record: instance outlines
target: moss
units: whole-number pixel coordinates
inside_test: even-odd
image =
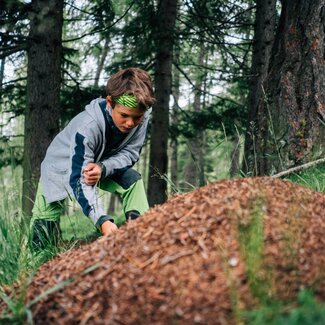
[[[238,236],[241,253],[246,265],[246,270],[248,282],[253,296],[258,299],[259,302],[263,304],[269,300],[269,295],[271,279],[271,272],[265,266],[263,262],[264,244],[264,232],[263,219],[265,207],[265,199],[261,197],[256,197],[251,199],[249,213],[247,217],[243,219],[238,219]]]

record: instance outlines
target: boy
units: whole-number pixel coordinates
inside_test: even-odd
[[[41,180],[38,186],[31,223],[31,245],[34,250],[43,249],[48,243],[56,244],[59,237],[59,220],[62,210],[63,200],[70,195],[74,196],[80,205],[85,215],[90,217],[96,226],[105,237],[118,230],[112,217],[106,214],[102,207],[98,203],[97,186],[103,190],[120,194],[122,198],[123,210],[127,219],[135,219],[149,208],[142,180],[141,175],[131,168],[139,160],[140,151],[145,139],[149,116],[154,99],[151,79],[145,71],[137,68],[127,68],[111,76],[107,83],[106,90],[108,95],[106,101],[100,98],[94,100],[63,129],[54,139],[47,150],[45,158],[41,165]]]

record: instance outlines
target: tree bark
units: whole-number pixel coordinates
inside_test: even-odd
[[[248,98],[248,110],[247,131],[245,139],[244,150],[243,170],[245,174],[252,175],[258,174],[256,151],[257,134],[256,133],[258,125],[258,113],[263,116],[264,112],[259,112],[261,104],[264,100],[264,83],[267,76],[271,54],[272,47],[274,42],[275,27],[276,21],[276,0],[256,0],[256,6],[254,36],[252,61],[250,87]]]
[[[23,211],[26,215],[30,215],[35,195],[35,190],[40,174],[40,165],[45,155],[46,149],[53,138],[57,133],[59,129],[59,117],[61,72],[62,38],[63,10],[63,0],[33,0],[31,4],[29,42],[27,52],[28,63],[27,72],[27,104],[25,118],[25,133],[23,167]]]
[[[260,116],[259,129],[261,142],[258,147],[258,174],[273,174],[291,167],[300,165],[323,156],[325,151],[325,143],[324,139],[325,131],[324,123],[325,115],[325,96],[324,89],[325,79],[324,44],[325,34],[324,27],[325,21],[324,16],[325,0],[308,1],[300,0],[284,0],[282,4],[281,16],[271,60],[266,89],[266,101],[263,101],[259,107],[260,113],[264,111],[264,117]]]
[[[169,105],[171,90],[171,78],[173,51],[174,33],[177,10],[177,0],[161,0],[158,4],[157,20],[155,37],[157,53],[156,54],[155,79],[155,91],[156,103],[153,108],[150,153],[150,165],[148,185],[148,198],[150,206],[165,202],[167,198],[167,181],[163,178],[167,175],[168,165],[167,146],[168,140],[169,118]]]

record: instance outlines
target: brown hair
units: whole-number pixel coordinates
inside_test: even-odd
[[[114,102],[114,99],[124,94],[127,94],[136,96],[138,101],[138,106],[141,110],[145,110],[152,106],[155,101],[153,91],[152,81],[148,73],[142,69],[136,68],[128,68],[119,71],[111,76],[107,83],[106,88],[107,93],[112,99]]]

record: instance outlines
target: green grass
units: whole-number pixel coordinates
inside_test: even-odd
[[[321,325],[325,324],[325,304],[317,302],[313,294],[309,290],[304,290],[298,294],[297,301],[289,305],[285,305],[280,302],[276,304],[265,305],[257,310],[250,311],[243,314],[243,319],[245,319],[245,324],[254,325],[304,325]]]
[[[99,236],[99,234],[91,220],[85,216],[80,212],[76,212],[75,214],[70,216],[68,215],[62,216],[60,220],[60,224],[62,232],[62,239],[65,241],[75,241],[95,238]]]
[[[58,247],[50,246],[36,255],[31,253],[28,247],[27,242],[29,234],[29,225],[21,216],[21,214],[17,214],[14,219],[2,210],[0,217],[0,298],[7,306],[7,309],[0,314],[0,324],[33,324],[30,308],[37,300],[26,305],[24,302],[29,284],[40,265],[52,258],[57,254],[74,248],[77,244],[86,243],[94,240],[101,235],[94,226],[91,220],[79,212],[71,216],[62,216],[60,224],[62,232],[62,237],[63,241]],[[65,283],[60,283],[59,285],[52,288],[42,294],[42,296],[50,294],[66,285]],[[125,219],[121,216],[115,216],[116,224],[122,224]]]
[[[20,167],[15,168],[9,167],[0,169],[0,185],[2,189],[0,204],[0,301],[4,302],[7,306],[6,310],[0,314],[0,324],[32,324],[32,316],[30,310],[31,305],[25,305],[25,297],[30,282],[33,276],[39,267],[48,260],[54,257],[57,253],[66,251],[73,248],[80,242],[84,243],[94,240],[100,235],[90,219],[86,217],[80,212],[76,212],[72,215],[66,216],[62,216],[60,224],[62,232],[63,242],[57,247],[50,246],[39,254],[32,254],[28,248],[29,222],[28,218],[24,218],[20,209],[21,203],[21,187],[22,171]],[[124,217],[120,214],[113,217],[120,226],[124,221]],[[51,294],[51,290],[47,294]]]
[[[283,178],[302,185],[303,185],[312,189],[316,191],[323,192],[325,192],[325,164],[321,164],[314,167],[295,173],[293,173]]]
[[[72,215],[66,215],[61,217],[60,222],[62,233],[63,240],[66,241],[91,240],[96,238],[101,235],[96,229],[92,221],[87,217],[79,210]],[[114,221],[119,227],[125,223],[125,218],[121,212],[113,216]]]

